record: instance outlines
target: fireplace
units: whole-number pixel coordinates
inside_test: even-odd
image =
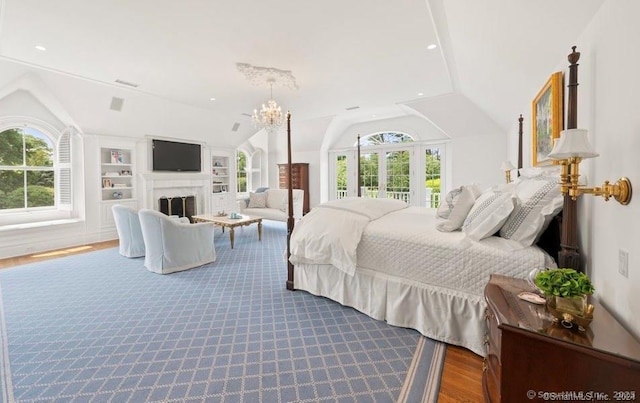
[[[197,214],[196,202],[196,198],[193,194],[188,196],[162,197],[158,198],[158,207],[159,211],[167,215],[177,215],[180,217],[187,217],[191,221],[192,216]]]
[[[141,175],[141,190],[142,204],[143,208],[154,209],[162,211],[161,200],[165,199],[163,203],[166,207],[165,215],[167,214],[171,205],[171,215],[183,215],[189,217],[199,214],[204,214],[210,212],[211,196],[211,192],[210,175],[199,173],[145,173]],[[183,208],[183,197],[184,199],[185,208]]]

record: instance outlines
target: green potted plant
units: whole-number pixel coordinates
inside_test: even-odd
[[[586,305],[586,296],[593,294],[594,288],[589,278],[585,273],[579,272],[571,268],[556,268],[538,272],[534,279],[534,284],[547,296],[548,300],[552,298],[556,309],[568,313],[584,316]]]

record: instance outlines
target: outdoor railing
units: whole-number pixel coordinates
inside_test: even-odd
[[[428,192],[425,202],[424,206],[433,208],[437,208],[440,203],[440,193],[434,193],[433,189],[427,188]],[[386,197],[392,199],[401,200],[410,203],[410,192],[392,191],[386,191]],[[379,198],[379,191],[376,189],[371,189],[363,187],[361,190],[363,197],[375,198]],[[347,190],[338,190],[336,193],[336,197],[339,199],[349,196]]]

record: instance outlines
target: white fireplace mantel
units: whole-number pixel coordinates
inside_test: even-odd
[[[143,173],[139,175],[142,185],[142,204],[144,208],[157,209],[157,202],[160,197],[177,197],[194,195],[196,199],[197,214],[201,214],[209,212],[210,208],[211,186],[211,175],[201,173],[173,172],[151,173]]]

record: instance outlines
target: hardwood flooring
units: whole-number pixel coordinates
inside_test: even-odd
[[[440,387],[438,401],[440,403],[479,402],[483,402],[481,381],[482,373],[482,358],[464,348],[453,346],[447,346],[443,371]],[[54,258],[119,246],[117,239],[88,245],[69,248],[23,256],[0,259],[0,269],[41,261]]]

